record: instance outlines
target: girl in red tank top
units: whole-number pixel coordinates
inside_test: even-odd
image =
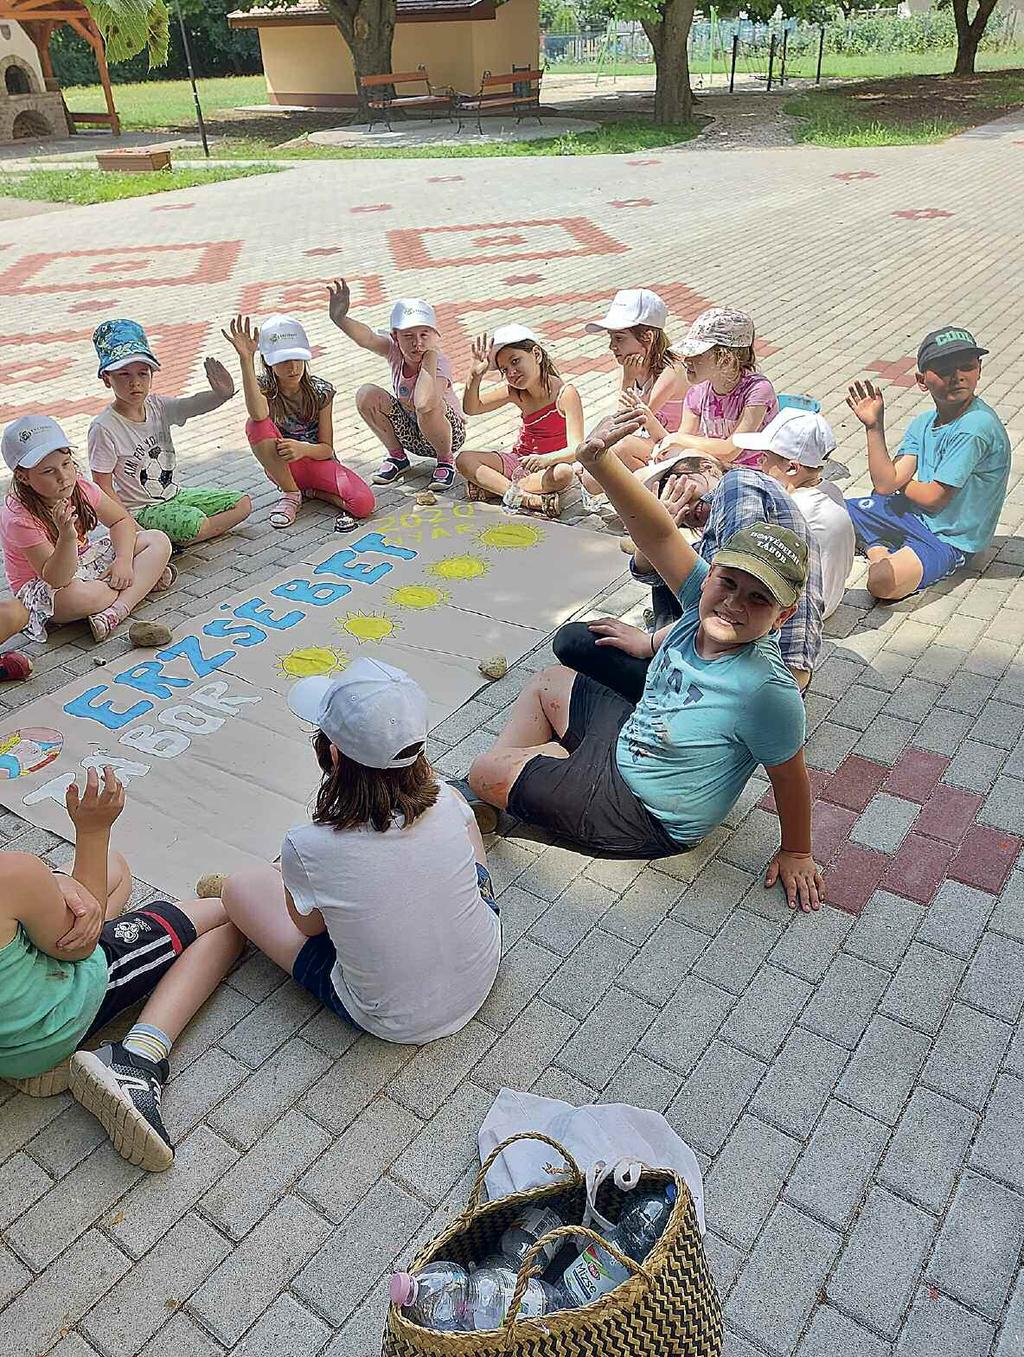
[[[473,363],[463,399],[463,409],[468,416],[489,413],[509,404],[518,407],[523,422],[513,447],[507,451],[460,451],[456,464],[467,480],[470,499],[500,497],[507,507],[541,512],[550,517],[560,516],[560,492],[572,483],[574,450],[584,435],[582,403],[575,387],[562,381],[552,360],[534,333],[521,325],[501,326],[489,340],[487,335],[478,336],[473,345]],[[493,366],[503,378],[503,384],[485,394],[481,393],[481,380]]]

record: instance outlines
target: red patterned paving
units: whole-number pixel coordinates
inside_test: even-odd
[[[904,387],[914,386],[916,382],[916,355],[907,355],[895,360],[876,359],[866,365],[867,370],[887,379],[894,385]]]
[[[880,176],[875,172],[861,170],[859,171],[848,171],[833,174],[831,177],[838,180],[847,182],[869,180]]]
[[[983,796],[946,785],[939,785],[925,803],[915,825],[916,832],[954,846],[960,844],[974,822],[984,800]]]
[[[655,206],[655,200],[647,198],[634,198],[623,200],[613,200],[610,204],[612,208],[619,209],[642,208]]]
[[[952,217],[954,213],[943,209],[933,208],[925,208],[921,209],[907,209],[895,211],[893,216],[911,220],[927,220]]]
[[[108,289],[113,285],[123,288],[208,285],[225,282],[230,278],[241,249],[242,241],[230,241],[119,247],[117,264],[109,262],[109,249],[50,252],[25,255],[0,274],[0,295],[38,295],[58,292],[97,291]],[[83,271],[121,269],[121,275],[112,279],[82,280]]]
[[[534,284],[542,281],[544,275],[537,273],[514,275],[507,277],[502,281],[509,286]]]
[[[952,846],[911,831],[904,840],[899,850],[890,860],[882,880],[882,886],[890,892],[923,904],[929,904],[945,878],[954,851]]]
[[[949,876],[955,880],[993,894],[1001,891],[1020,852],[1022,844],[1018,837],[987,826],[974,825],[967,833],[950,867]]]
[[[849,755],[830,779],[822,795],[826,801],[860,813],[879,790],[889,771],[887,767],[854,755]]]
[[[920,749],[908,748],[893,767],[883,785],[884,790],[892,795],[922,804],[926,803],[940,781],[950,763],[950,758]]]
[[[264,315],[281,312],[286,314],[320,312],[327,310],[327,282],[322,278],[312,279],[290,279],[252,283],[243,288],[239,302],[239,309],[243,314]],[[386,297],[381,275],[345,276],[352,290],[353,311],[385,305]]]
[[[397,230],[388,233],[388,242],[396,268],[405,269],[453,267],[511,262],[521,259],[538,259],[546,261],[558,258],[601,256],[626,252],[627,246],[616,240],[585,216],[462,225],[448,225]],[[488,231],[502,233],[512,231],[523,237],[526,248],[506,254],[480,254],[474,253],[434,254],[430,246],[436,243],[440,250],[458,248],[468,232],[475,238]]]
[[[367,214],[385,212],[393,210],[393,205],[389,203],[375,203],[355,206],[349,209],[352,214]]]
[[[889,861],[884,854],[857,844],[847,842],[825,873],[825,898],[828,904],[852,914],[859,915],[878,887]]]

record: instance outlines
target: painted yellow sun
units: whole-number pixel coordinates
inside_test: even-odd
[[[419,610],[433,609],[449,602],[450,595],[444,590],[425,583],[412,583],[395,588],[387,597],[387,602],[397,607]]]
[[[516,521],[494,523],[479,534],[479,540],[482,545],[499,550],[512,549],[523,549],[535,546],[543,540],[544,534],[542,530],[532,523]]]
[[[463,554],[444,558],[429,566],[427,572],[441,579],[451,581],[465,581],[479,578],[486,574],[491,567],[491,563],[482,557],[470,554]]]
[[[277,667],[280,671],[292,678],[297,678],[338,673],[344,670],[349,664],[349,657],[342,651],[334,647],[311,647],[293,651],[278,657]]]
[[[380,643],[394,635],[402,627],[400,622],[382,613],[350,613],[336,619],[336,625],[340,631],[361,643],[373,642]]]

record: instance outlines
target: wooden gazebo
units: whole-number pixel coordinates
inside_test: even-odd
[[[67,112],[72,125],[84,124],[109,126],[114,136],[120,135],[120,122],[115,106],[103,38],[84,3],[74,0],[0,0],[0,21],[7,20],[19,23],[36,47],[47,91],[59,91],[59,83],[56,79],[49,50],[49,43],[53,31],[62,24],[68,25],[93,48],[106,103],[106,112]]]

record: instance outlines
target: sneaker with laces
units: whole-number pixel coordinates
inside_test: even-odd
[[[152,1172],[165,1171],[173,1163],[174,1151],[160,1113],[162,1088],[168,1077],[168,1064],[166,1060],[155,1063],[115,1042],[93,1051],[78,1051],[71,1057],[70,1086],[73,1097],[102,1124],[117,1152],[128,1161]]]
[[[430,482],[430,488],[435,491],[444,492],[451,488],[455,481],[455,467],[449,463],[438,463],[432,474]]]
[[[411,463],[408,457],[399,457],[390,454],[383,462],[371,479],[371,483],[375,485],[389,485],[395,482],[410,469]]]
[[[88,623],[94,639],[98,642],[106,640],[128,617],[128,610],[122,603],[117,602],[108,609],[88,617]]]

